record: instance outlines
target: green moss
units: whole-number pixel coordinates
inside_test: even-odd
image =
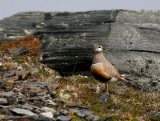
[[[137,81],[142,82],[150,82],[150,79],[148,78],[141,78]]]
[[[24,31],[27,35],[31,35],[34,31],[35,30],[24,30]]]
[[[0,120],[4,118],[5,116],[6,115],[0,114]]]
[[[8,36],[8,38],[12,39],[23,38],[25,36]]]
[[[64,27],[68,27],[69,25],[62,22],[61,25],[62,26]]]
[[[37,24],[36,28],[42,28],[42,26],[38,26]]]
[[[49,77],[50,74],[48,74],[50,73],[43,70],[39,69],[38,72],[39,75],[43,75],[45,77]]]
[[[159,121],[160,120],[160,116],[150,115],[149,119],[152,121]]]
[[[76,116],[73,116],[72,119],[72,121],[86,121],[86,120]]]
[[[0,27],[0,31],[3,31],[5,29],[1,28]]]

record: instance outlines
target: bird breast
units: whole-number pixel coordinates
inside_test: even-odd
[[[90,69],[92,73],[93,74],[99,76],[100,76],[108,80],[112,78],[111,77],[108,73],[104,71],[103,64],[101,61],[100,63],[98,63],[92,64]]]

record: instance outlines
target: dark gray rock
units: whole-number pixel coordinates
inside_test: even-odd
[[[15,93],[12,91],[8,91],[10,92],[2,92],[0,93],[0,97],[6,97],[7,98],[13,96]]]
[[[23,85],[27,87],[32,90],[33,89],[40,88],[41,89],[45,89],[49,87],[49,85],[53,87],[55,87],[55,88],[51,88],[51,89],[55,89],[57,87],[57,84],[56,83],[46,82],[22,82],[22,86]]]
[[[59,109],[60,114],[65,115],[67,115],[69,112],[66,110],[61,109],[60,111]]]
[[[15,56],[21,55],[27,52],[29,50],[23,45],[21,45],[17,50],[12,53],[14,57]]]
[[[4,19],[0,21],[0,28],[2,28],[0,34],[0,42],[9,41],[13,41],[23,36],[30,34],[42,40],[42,46],[41,50],[43,55],[43,63],[44,63],[58,71],[63,75],[71,74],[76,73],[84,73],[88,72],[91,64],[94,53],[92,49],[94,43],[98,43],[102,44],[105,48],[109,48],[111,51],[105,53],[105,55],[110,62],[117,67],[120,73],[134,74],[133,75],[149,77],[156,78],[160,77],[159,73],[160,71],[160,39],[159,41],[160,36],[159,32],[160,28],[160,11],[156,11],[142,10],[138,11],[126,10],[103,10],[101,11],[73,12],[72,13],[68,12],[47,12],[49,13],[41,12],[31,12],[19,13],[13,16]]]
[[[31,116],[35,116],[38,115],[34,113],[29,110],[24,109],[20,108],[13,108],[12,111],[13,114],[20,115],[24,115]]]
[[[33,106],[27,103],[26,103],[20,107],[24,108],[22,109],[33,110]]]
[[[87,114],[82,111],[78,111],[76,115],[82,118],[84,118],[86,115]]]
[[[149,118],[150,116],[150,120],[157,120],[158,121],[160,118],[160,108],[159,110],[153,111],[148,112],[147,115]]]
[[[47,107],[43,107],[41,108],[42,112],[52,112],[53,114],[57,111],[55,109]]]
[[[107,102],[110,96],[109,93],[104,93],[100,98],[99,96],[99,100],[102,102]]]
[[[0,105],[0,114],[9,115],[10,111],[9,109],[11,107],[9,106]]]
[[[51,95],[50,96],[54,99],[56,96],[54,92],[47,91],[49,92],[46,93]],[[54,88],[55,89],[58,87]],[[47,85],[47,87],[48,87],[48,86]]]
[[[132,74],[140,76],[155,77],[159,77],[160,66],[159,61],[160,63],[159,33],[160,26],[159,25],[159,21],[157,17],[160,16],[160,11],[138,11],[116,10],[111,10],[109,11],[97,11],[81,12],[71,13],[67,12],[54,14],[50,20],[46,21],[46,25],[41,32],[43,41],[45,40],[42,46],[43,62],[47,64],[58,71],[62,74],[66,71],[68,75],[68,73],[89,71],[92,60],[94,54],[92,49],[94,43],[100,43],[106,48],[112,49],[110,51],[105,53],[105,55],[111,63],[115,65],[121,73],[125,73]]]
[[[58,116],[57,119],[57,121],[71,121],[72,119],[72,117],[70,116]]]
[[[32,12],[27,12],[24,17],[24,13],[19,13],[10,17],[2,19],[0,22],[0,29],[1,27],[0,32],[1,30],[0,35],[0,40],[2,43],[10,41],[14,41],[22,37],[33,34],[38,29],[40,29],[38,28],[46,25],[41,23],[44,23],[44,19],[45,13],[41,12],[36,12],[38,13]]]
[[[87,116],[86,119],[90,121],[99,121],[101,119],[97,116],[91,115],[89,116]]]
[[[0,89],[5,89],[6,87],[6,82],[0,82]]]
[[[53,114],[50,114],[51,112],[42,113],[38,115],[38,120],[40,120],[40,121],[56,121],[56,119],[53,117]],[[48,113],[48,114],[47,114]]]
[[[7,115],[2,119],[5,121],[15,121],[22,120],[33,121],[37,121],[37,118],[36,117],[24,116],[15,116],[11,115]]]
[[[14,72],[15,71],[3,74],[2,78],[3,77],[7,78],[10,77],[15,76],[17,74]]]
[[[69,106],[72,107],[68,110],[74,110],[78,113],[76,115],[82,118],[83,118],[93,115],[93,111],[92,111],[85,107],[77,106]]]
[[[116,110],[115,113],[119,115],[123,112],[119,110]]]
[[[8,104],[7,98],[0,98],[0,105],[3,105]]]

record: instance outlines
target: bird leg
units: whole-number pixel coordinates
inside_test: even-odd
[[[105,83],[106,92],[108,93],[108,83]]]

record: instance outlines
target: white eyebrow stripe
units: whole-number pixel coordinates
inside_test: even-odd
[[[102,63],[96,63],[94,64],[91,65],[94,66],[101,64]]]

